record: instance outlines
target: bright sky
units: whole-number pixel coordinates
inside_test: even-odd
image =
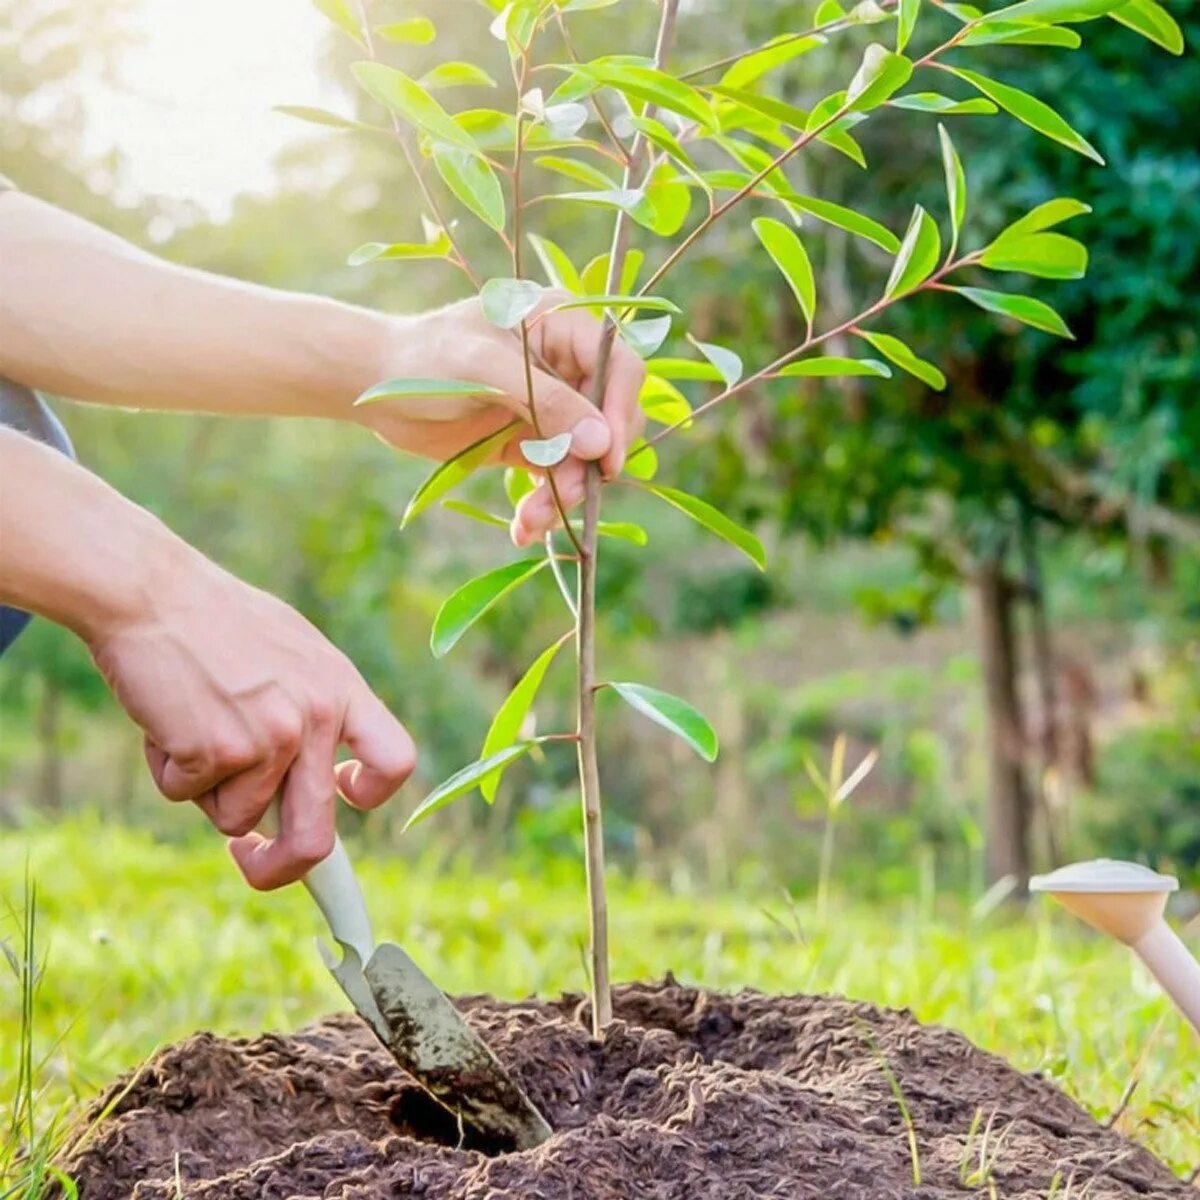
[[[271,110],[276,104],[336,105],[337,100],[319,81],[314,65],[319,41],[328,26],[307,0],[141,0],[143,12],[138,27],[145,40],[126,54],[121,71],[127,92],[119,95],[95,86],[86,98],[89,138],[95,148],[120,147],[128,161],[128,180],[138,192],[162,194],[199,203],[213,215],[221,216],[239,191],[270,191],[273,182],[272,157],[289,142],[312,134],[314,128]]]

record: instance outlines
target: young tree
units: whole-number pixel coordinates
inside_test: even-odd
[[[445,62],[419,78],[383,61],[393,46],[429,43],[438,31],[425,16],[380,24],[367,4],[318,0],[319,6],[363,52],[354,76],[387,116],[367,132],[392,129],[424,200],[423,239],[361,247],[355,262],[440,257],[469,279],[485,317],[520,340],[532,378],[536,324],[547,311],[582,306],[602,315],[601,364],[618,336],[649,361],[642,405],[660,429],[630,454],[624,486],[641,488],[742,551],[761,569],[766,557],[760,540],[706,500],[655,481],[657,445],[721,407],[777,380],[890,378],[896,368],[940,387],[942,372],[880,326],[885,313],[919,293],[941,293],[1017,323],[1069,338],[1063,319],[1041,299],[978,285],[979,272],[1016,271],[1062,279],[1082,274],[1087,251],[1057,227],[1087,209],[1081,201],[1057,197],[1032,209],[979,249],[963,249],[968,177],[945,125],[936,134],[947,189],[944,223],[918,204],[902,236],[859,209],[802,191],[790,173],[814,150],[835,152],[865,165],[859,125],[1001,110],[1076,153],[1099,160],[1096,148],[1040,98],[964,66],[977,46],[1073,43],[1075,23],[1110,14],[1152,36],[1171,20],[1154,0],[1024,0],[991,12],[948,2],[866,0],[847,13],[836,0],[822,0],[802,29],[682,71],[671,61],[678,0],[662,0],[653,55],[610,54],[583,61],[576,56],[570,26],[578,13],[615,7],[621,0],[521,0],[493,5],[488,30],[506,49],[511,75],[511,106],[449,111],[438,90],[497,86],[479,65],[462,61]],[[536,576],[554,578],[562,593],[568,627],[534,662],[497,713],[479,758],[433,790],[411,815],[410,826],[478,787],[490,801],[504,771],[538,744],[573,744],[578,755],[588,874],[594,1026],[599,1033],[611,1018],[600,774],[596,751],[596,697],[608,690],[711,760],[717,755],[716,733],[692,704],[641,682],[608,680],[598,670],[595,633],[597,564],[603,536],[644,542],[642,529],[602,520],[600,473],[589,467],[582,523],[561,509],[562,535],[547,538],[544,553],[506,563],[464,584],[448,598],[435,619],[431,647],[443,655],[492,607]],[[754,241],[776,266],[797,307],[794,338],[747,371],[738,351],[683,333],[667,357],[658,351],[687,319],[678,302],[664,294],[680,262],[729,227],[749,207]],[[434,472],[409,503],[405,525],[438,500],[480,523],[507,528],[506,517],[445,498],[455,486],[517,436],[529,468],[507,475],[507,498],[514,503],[540,478],[553,491],[555,469],[570,453],[570,435],[543,439],[530,386],[532,438],[507,427]],[[813,227],[831,226],[882,250],[888,268],[850,314],[827,318],[807,242]],[[865,42],[850,78],[804,109],[774,95],[772,81],[847,38]],[[523,732],[542,679],[567,640],[575,641],[578,714],[574,730],[527,736]],[[582,232],[596,208],[614,213],[605,249],[587,263],[529,227],[544,205],[577,208]],[[480,393],[473,380],[381,380],[360,404]],[[495,236],[480,255],[468,250],[456,217],[465,209]],[[694,408],[676,382],[710,383],[711,395]],[[296,115],[361,129],[363,125],[309,109]],[[526,270],[531,250],[551,288]],[[593,400],[604,392],[604,367],[595,373]],[[566,177],[567,190],[534,191]]]

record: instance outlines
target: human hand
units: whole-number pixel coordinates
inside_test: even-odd
[[[378,378],[458,378],[502,389],[503,396],[433,397],[386,401],[355,409],[355,418],[394,446],[443,461],[516,420],[521,421],[495,460],[545,475],[525,461],[518,442],[536,437],[529,405],[524,361],[519,336],[488,323],[476,297],[401,322],[383,355]],[[613,343],[604,396],[599,410],[588,399],[597,362],[602,324],[584,310],[549,311],[566,293],[549,293],[529,319],[533,369],[534,406],[541,437],[549,438],[568,431],[573,434],[569,456],[552,471],[562,502],[569,507],[583,500],[587,462],[596,461],[607,480],[619,475],[629,446],[641,436],[645,421],[638,398],[646,372],[641,360],[617,338]],[[522,547],[541,537],[558,523],[558,512],[548,483],[543,478],[538,487],[522,499],[512,525],[512,540]]]
[[[337,794],[360,810],[384,803],[412,773],[417,755],[411,737],[372,692],[352,664],[298,613],[279,600],[234,578],[186,546],[179,546],[148,599],[88,637],[93,655],[118,700],[145,732],[145,753],[156,785],[170,801],[194,801],[220,831],[233,838],[229,849],[250,886],[268,890],[298,879],[333,850]],[[279,831],[269,840],[253,832],[276,793],[281,796]],[[346,744],[355,757],[334,767],[337,748]]]

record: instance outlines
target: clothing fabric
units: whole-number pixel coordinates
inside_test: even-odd
[[[32,390],[0,377],[0,426],[12,428],[49,445],[73,457],[73,448],[65,429],[47,405]],[[30,614],[18,609],[0,605],[0,655],[8,648],[30,621]],[[10,180],[0,174],[0,193],[15,189]]]

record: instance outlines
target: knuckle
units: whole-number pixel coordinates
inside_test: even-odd
[[[300,747],[303,735],[303,722],[299,714],[292,710],[273,713],[265,722],[265,733],[271,745],[275,750],[294,754]]]
[[[334,832],[332,826],[325,826],[298,832],[291,846],[293,861],[302,866],[306,870],[318,864],[332,853],[334,846]]]

